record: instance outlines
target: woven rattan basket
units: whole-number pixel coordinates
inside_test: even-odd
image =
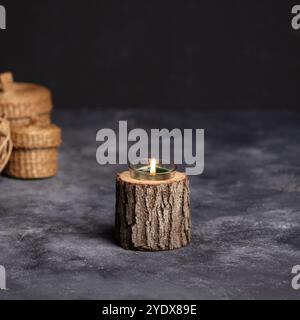
[[[6,119],[2,118],[0,118],[0,173],[1,173],[8,161],[11,155],[12,149],[12,144],[10,132],[10,127],[9,123]]]
[[[55,176],[57,172],[58,155],[58,151],[57,149],[61,143],[61,132],[60,128],[53,124],[45,126],[42,126],[35,124],[27,126],[13,128],[11,135],[14,147],[10,158],[4,172],[6,175],[23,179],[40,179]]]
[[[39,125],[47,125],[51,123],[51,118],[50,116],[52,108],[52,101],[51,92],[45,87],[35,84],[14,82],[13,77],[11,73],[2,73],[0,76],[0,115],[3,114],[9,120],[12,127],[19,126],[30,125],[32,117],[36,118]]]

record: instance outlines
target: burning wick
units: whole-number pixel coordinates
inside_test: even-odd
[[[151,158],[150,161],[150,175],[155,176],[156,174],[156,160],[155,158]]]

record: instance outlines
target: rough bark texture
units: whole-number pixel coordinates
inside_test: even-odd
[[[169,250],[179,248],[188,244],[191,238],[191,225],[189,195],[189,185],[187,176],[182,173],[176,173],[174,178],[164,181],[157,182],[147,181],[147,182],[131,179],[128,171],[117,175],[116,186],[116,239],[123,248],[127,249],[157,251],[158,250]]]

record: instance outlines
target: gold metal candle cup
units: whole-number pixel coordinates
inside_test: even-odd
[[[151,175],[150,170],[150,165],[148,164],[143,164],[139,163],[141,164],[129,164],[129,167],[130,175],[133,179],[142,180],[147,180],[156,181],[167,180],[173,178],[175,174],[176,170],[176,165],[174,164],[159,164],[159,162],[156,166],[156,173]]]

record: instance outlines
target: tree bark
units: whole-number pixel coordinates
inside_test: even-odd
[[[116,224],[115,229],[117,242],[125,249],[154,251],[175,249],[187,245],[191,239],[191,225],[189,195],[189,185],[187,176],[183,173],[177,172],[173,178],[163,181],[150,181],[136,180],[131,178],[129,172],[127,171],[117,175],[116,182]]]

